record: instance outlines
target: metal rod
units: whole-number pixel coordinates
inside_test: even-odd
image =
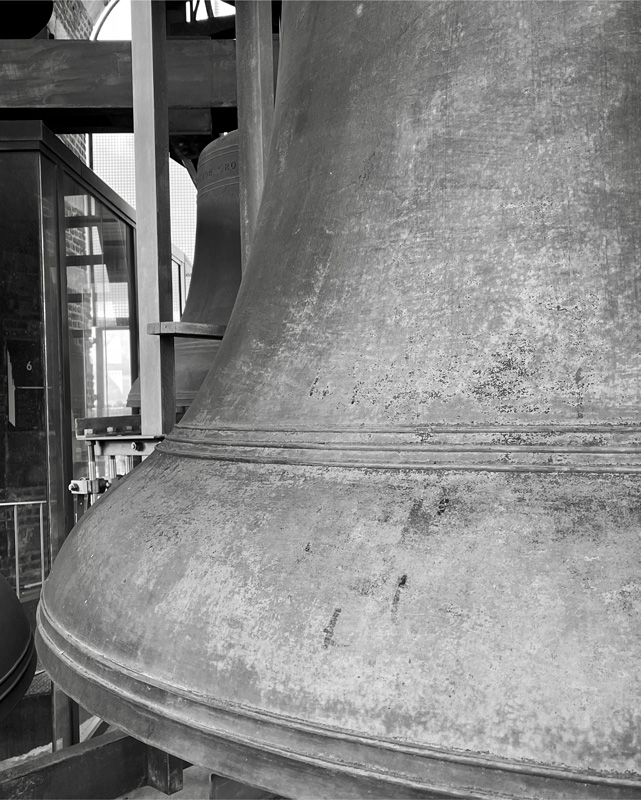
[[[245,268],[256,223],[263,188],[267,151],[269,146],[273,119],[274,89],[272,22],[272,4],[263,0],[238,0],[236,7],[237,102],[239,127],[241,230],[242,270]]]
[[[40,548],[41,570],[41,578],[42,584],[44,584],[45,578],[45,549],[44,526],[44,509],[43,504],[40,504],[39,509],[40,538]]]
[[[29,505],[44,504],[48,501],[44,500],[33,500],[31,501],[18,501],[0,502],[0,507],[11,507]]]
[[[17,504],[14,508],[14,537],[15,559],[15,578],[16,594],[20,599],[20,587],[19,564],[19,538],[18,529],[17,508]]]
[[[136,193],[137,199],[137,254],[139,343],[140,351],[141,422],[143,434],[160,435],[169,432],[175,423],[175,386],[172,338],[147,336],[147,323],[168,321],[173,318],[172,297],[172,266],[170,233],[168,128],[165,2],[138,0],[131,4],[132,30],[132,65]]]
[[[94,484],[97,477],[97,469],[95,457],[95,448],[93,443],[88,444],[88,466],[89,492],[87,495],[87,502],[88,506],[92,505],[94,498],[93,490]]]

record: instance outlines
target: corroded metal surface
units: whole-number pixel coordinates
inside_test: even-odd
[[[226,326],[232,311],[241,280],[238,141],[238,132],[233,132],[205,147],[200,156],[198,166],[197,226],[193,268],[190,286],[181,321]],[[179,338],[174,341],[176,380],[176,406],[189,406],[209,370],[219,348],[218,340]],[[140,387],[137,379],[128,396],[127,404],[132,407],[140,407]]]
[[[474,2],[293,3],[287,8],[271,158],[250,263],[216,364],[186,416],[153,456],[85,515],[55,565],[40,608],[40,657],[66,691],[135,735],[203,765],[293,797],[405,797],[634,798],[641,793],[639,637],[640,579],[639,257],[641,7],[627,2]]]

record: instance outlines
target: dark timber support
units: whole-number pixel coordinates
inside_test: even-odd
[[[137,266],[139,287],[138,301],[142,433],[156,435],[167,433],[175,423],[175,394],[172,338],[147,336],[148,323],[168,321],[172,318],[170,215],[169,204],[168,138],[165,3],[142,0],[132,4],[132,65],[137,207]]]
[[[271,3],[263,0],[239,0],[236,4],[238,121],[239,126],[241,235],[242,267],[246,264],[263,188],[266,161],[273,119],[274,93],[274,78]]]
[[[148,769],[147,780],[147,784],[168,795],[174,794],[183,788],[183,767],[185,762],[180,758],[174,756],[150,746],[148,747],[147,760]]]
[[[60,797],[69,800],[108,798],[117,797],[147,784],[147,745],[120,732],[112,732],[98,738],[54,753],[36,757],[9,768],[0,768],[0,799],[17,798],[24,800],[55,800]]]
[[[19,798],[23,800],[56,800],[61,797],[71,800],[111,798],[120,796],[140,787],[149,786],[170,795],[182,789],[184,761],[135,739],[120,731],[113,731],[52,753],[37,756],[17,765],[0,767],[0,800]]]
[[[69,747],[79,743],[80,739],[79,728],[79,705],[62,691],[53,683],[51,700],[52,704],[53,746],[54,751]]]
[[[3,40],[0,68],[0,109],[37,110],[42,114],[58,111],[121,111],[132,108],[132,45],[128,42],[94,42],[79,40]],[[234,41],[230,40],[191,39],[170,39],[166,45],[168,103],[171,108],[200,109],[219,107],[236,107],[236,74]]]

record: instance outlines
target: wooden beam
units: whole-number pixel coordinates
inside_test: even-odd
[[[204,323],[188,322],[178,321],[151,323],[147,328],[147,334],[154,335],[191,338],[198,337],[217,340],[222,340],[227,326],[213,325]]]
[[[261,198],[273,119],[274,93],[273,41],[272,34],[272,3],[264,0],[236,0],[237,67],[240,187],[241,237],[241,254],[243,270],[247,260]]]
[[[193,163],[195,161],[188,157],[182,157],[180,161],[187,171],[195,187],[197,187],[197,163]]]
[[[272,800],[277,796],[272,792],[267,790],[255,788],[221,776],[211,775],[210,782],[210,800]]]
[[[170,229],[166,52],[166,27],[164,3],[150,0],[138,0],[131,4],[132,26],[132,65],[134,122],[135,178],[137,202],[137,251],[138,309],[142,434],[155,436],[168,433],[175,424],[175,377],[172,338],[147,336],[147,324],[172,320],[172,267]]]
[[[97,109],[66,109],[40,110],[30,108],[22,109],[0,108],[0,121],[40,121],[54,133],[133,133],[133,117],[132,108],[114,111]],[[169,109],[169,132],[175,143],[182,150],[191,154],[197,140],[202,141],[195,151],[196,158],[204,146],[212,140],[212,132],[217,133],[236,129],[236,107],[221,107],[210,109]]]
[[[151,746],[148,746],[148,768],[147,781],[148,785],[168,795],[174,794],[183,788],[183,768],[185,763],[182,759],[159,750]]]
[[[128,42],[95,42],[80,40],[0,40],[0,108],[51,111],[56,109],[111,110],[131,109],[133,101],[132,78],[132,45]],[[236,78],[235,43],[231,40],[188,39],[166,41],[167,83],[167,100],[169,108],[199,108],[235,107],[236,103]]]
[[[52,684],[51,704],[52,708],[52,736],[53,750],[57,751],[79,743],[80,739],[79,708],[77,702],[65,694],[56,684]]]
[[[110,798],[117,797],[147,784],[147,745],[119,732],[112,732],[87,742],[52,753],[28,759],[17,766],[0,768],[0,798],[19,798],[23,800],[54,800],[58,798],[77,800],[84,798]]]

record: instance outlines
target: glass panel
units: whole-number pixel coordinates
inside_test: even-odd
[[[68,488],[71,478],[72,435],[70,428],[68,410],[68,391],[65,382],[59,378],[66,373],[66,330],[63,337],[62,306],[60,272],[60,247],[63,231],[59,229],[58,170],[54,162],[41,155],[40,161],[43,273],[44,367],[46,379],[47,440],[48,476],[48,508],[44,509],[45,515],[46,541],[45,575],[73,524],[72,510],[73,504]]]
[[[69,336],[69,356],[72,418],[115,416],[131,414],[126,402],[132,379],[131,343],[132,302],[131,228],[69,177],[65,176],[64,189],[66,293]],[[87,476],[87,456],[85,447],[79,443],[74,450],[73,478]]]
[[[42,345],[42,316],[38,153],[1,152],[0,158],[0,348],[0,570],[12,583],[37,583],[40,578],[40,540],[39,505],[32,502],[46,499],[47,461],[46,457],[45,398]]]
[[[185,254],[176,247],[172,247],[172,290],[173,312],[173,321],[179,321],[185,308],[187,294],[191,280],[192,266]]]

